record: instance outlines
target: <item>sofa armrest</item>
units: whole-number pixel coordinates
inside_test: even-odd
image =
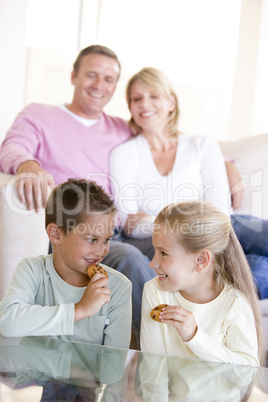
[[[16,190],[15,177],[8,174],[0,173],[0,301],[11,280],[15,269],[17,265],[24,257],[38,255],[47,254],[49,241],[45,229],[45,215],[43,210],[39,213],[27,210],[25,205],[19,201]]]
[[[242,139],[237,141],[221,142],[219,143],[223,153],[233,159],[241,175],[245,188],[241,206],[234,212],[237,214],[243,214],[255,216],[262,219],[268,219],[268,160],[267,156],[268,138],[268,133]]]

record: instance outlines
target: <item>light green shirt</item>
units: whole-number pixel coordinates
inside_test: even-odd
[[[80,300],[86,288],[74,287],[64,281],[57,273],[53,265],[53,255],[26,258],[20,262],[15,272],[10,286],[0,304],[0,333],[6,337],[39,336],[52,336],[64,339],[129,348],[132,316],[131,296],[132,284],[124,275],[109,267],[103,266],[108,274],[109,286],[111,290],[110,301],[106,304],[93,316],[74,322],[74,304]]]

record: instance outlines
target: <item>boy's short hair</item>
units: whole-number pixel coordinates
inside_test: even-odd
[[[45,210],[45,224],[46,228],[50,223],[55,223],[65,234],[69,233],[72,228],[84,222],[88,216],[98,214],[102,215],[111,213],[115,214],[117,211],[115,204],[111,197],[106,193],[102,187],[98,185],[93,181],[82,179],[71,179],[57,186],[51,193],[48,199]]]

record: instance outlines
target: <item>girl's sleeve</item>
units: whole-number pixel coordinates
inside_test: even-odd
[[[142,306],[141,329],[141,335],[140,339],[141,349],[142,352],[149,352],[159,354],[166,354],[165,341],[164,337],[163,328],[164,324],[155,321],[150,317],[150,313],[153,308],[160,304],[160,302],[153,288],[150,287],[150,283],[146,283],[144,287],[142,298]]]
[[[10,337],[36,336],[73,335],[74,317],[74,303],[47,306],[37,305],[35,301],[36,295],[38,291],[38,287],[42,285],[40,273],[40,267],[36,266],[31,266],[29,260],[23,260],[18,266],[15,272],[11,283],[0,304],[0,332],[3,336]]]
[[[111,190],[119,211],[119,217],[121,222],[121,226],[123,226],[127,218],[128,214],[136,214],[139,210],[138,201],[142,196],[139,185],[135,181],[134,174],[136,170],[136,165],[138,161],[134,147],[131,147],[131,139],[130,141],[113,149],[110,156],[110,172]]]
[[[209,361],[216,361],[244,365],[259,366],[258,353],[258,343],[254,317],[252,310],[246,300],[242,301],[240,299],[235,302],[230,311],[224,324],[224,334],[217,334],[215,338],[223,336],[223,340],[219,339],[218,341],[199,328],[195,336],[186,345],[201,359]]]
[[[227,174],[222,153],[216,140],[204,137],[196,138],[199,143],[201,166],[201,172],[204,189],[204,200],[205,200],[215,205],[228,215],[232,214],[230,190],[229,187]]]

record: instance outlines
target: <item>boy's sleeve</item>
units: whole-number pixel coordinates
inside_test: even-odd
[[[41,277],[39,271],[38,266],[31,266],[29,260],[23,260],[18,266],[15,272],[11,283],[0,304],[0,332],[3,336],[10,337],[37,336],[73,335],[74,317],[74,303],[49,306],[36,305],[35,299],[38,291],[38,287],[42,285]]]
[[[104,333],[104,345],[117,347],[124,348],[129,348],[131,336],[132,312],[132,303],[131,298],[132,288],[132,284],[127,278],[123,278],[127,280],[121,281],[120,279],[116,279],[113,287],[111,299],[107,314],[108,319]]]

